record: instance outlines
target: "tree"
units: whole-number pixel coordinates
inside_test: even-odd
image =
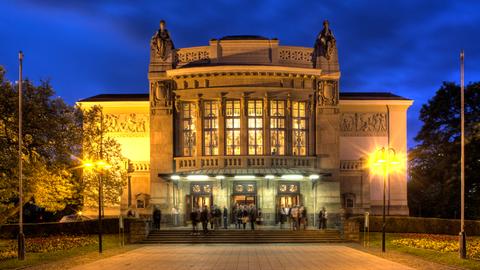
[[[411,179],[408,184],[408,197],[411,214],[418,216],[453,218],[458,218],[460,214],[460,87],[452,83],[444,83],[433,98],[421,108],[420,119],[424,124],[415,138],[419,143],[410,153],[410,175]],[[465,89],[465,183],[466,217],[471,219],[480,218],[480,179],[477,173],[480,169],[480,83],[471,83]]]
[[[24,165],[24,202],[33,202],[49,211],[60,211],[70,204],[76,204],[78,200],[75,172],[69,170],[75,163],[71,156],[79,153],[81,138],[81,119],[79,111],[65,103],[61,98],[56,96],[49,82],[41,82],[39,86],[34,86],[30,80],[24,80],[23,85],[23,146],[22,150]],[[8,218],[16,214],[19,208],[18,201],[18,98],[18,85],[5,80],[3,67],[0,71],[0,223],[4,223]]]
[[[83,147],[82,152],[84,161],[98,161],[102,160],[111,166],[109,169],[100,171],[84,170],[82,187],[83,205],[89,207],[98,206],[98,178],[101,174],[103,182],[103,196],[105,205],[110,206],[115,206],[119,204],[122,192],[122,188],[126,185],[127,174],[125,166],[126,159],[121,154],[121,146],[116,140],[108,135],[108,130],[102,107],[98,106],[94,106],[90,108],[83,110]]]

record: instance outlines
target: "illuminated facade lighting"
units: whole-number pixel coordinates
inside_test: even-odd
[[[265,179],[273,179],[276,177],[273,175],[267,175],[266,174]]]
[[[303,175],[295,174],[290,174],[286,175],[282,175],[281,178],[285,180],[301,180],[303,179]]]
[[[225,178],[225,176],[221,175],[217,175],[215,178],[218,180],[226,179]]]
[[[241,180],[250,180],[255,179],[255,176],[253,175],[238,175],[234,176],[234,179]]]
[[[319,179],[321,177],[317,174],[313,174],[308,177],[312,180],[314,180]]]
[[[171,180],[179,180],[180,178],[180,176],[178,175],[173,175],[169,178],[171,178]]]
[[[187,180],[197,181],[202,180],[207,180],[210,178],[206,175],[189,175],[185,178],[187,178]]]

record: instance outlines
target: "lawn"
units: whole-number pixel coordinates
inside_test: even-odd
[[[133,245],[120,246],[119,237],[118,235],[104,235],[103,242],[103,254],[98,253],[98,235],[90,235],[83,239],[85,243],[83,246],[79,246],[63,250],[51,251],[54,248],[38,248],[41,252],[36,253],[28,252],[24,261],[20,261],[15,258],[12,259],[0,260],[0,269],[6,269],[23,268],[29,266],[35,266],[34,269],[64,269],[76,265],[86,263],[125,252],[136,248],[139,246]],[[6,247],[9,244],[7,240],[0,240],[0,251]],[[46,245],[42,244],[42,246],[50,247],[51,243]],[[44,240],[50,242],[48,238]]]
[[[381,249],[381,233],[370,233],[370,240],[369,247],[360,249],[385,258],[415,267],[430,269],[427,264],[422,264],[422,260],[438,264],[459,267],[467,269],[480,269],[480,260],[471,258],[464,260],[460,259],[457,251],[451,251],[450,245],[457,240],[457,236],[445,236],[406,234],[386,234],[386,254],[382,254]],[[480,243],[480,237],[468,237],[468,243]],[[430,268],[435,270],[435,265]],[[363,245],[363,238],[360,243]],[[416,261],[415,258],[422,259]],[[431,244],[424,244],[426,243],[433,243]]]

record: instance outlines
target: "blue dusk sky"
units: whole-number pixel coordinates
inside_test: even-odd
[[[304,46],[311,47],[322,26],[323,19],[328,19],[337,41],[341,73],[341,92],[386,91],[416,100],[408,113],[408,147],[415,146],[414,138],[422,124],[418,119],[420,109],[436,92],[444,81],[459,81],[459,53],[461,48],[465,48],[466,62],[466,82],[480,81],[480,1],[419,1],[415,0],[393,1],[378,0],[374,1],[346,0],[288,1],[277,0],[263,1],[238,0],[234,1],[124,1],[120,0],[102,1],[80,0],[66,1],[42,0],[0,0],[0,64],[6,68],[8,80],[17,80],[17,51],[24,50],[24,76],[35,81],[49,79],[58,95],[71,104],[82,98],[104,93],[148,93],[147,71],[149,58],[149,40],[158,27],[160,19],[165,19],[176,48],[207,45],[210,39],[230,35],[250,34],[280,39],[280,45]]]

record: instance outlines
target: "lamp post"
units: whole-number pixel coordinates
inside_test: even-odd
[[[99,248],[99,253],[102,253],[103,249],[102,232],[103,234],[102,221],[102,213],[103,191],[103,174],[104,170],[111,168],[111,165],[102,160],[100,160],[96,162],[84,162],[83,166],[86,168],[90,168],[99,171],[98,184],[99,195],[98,196],[98,226]]]
[[[465,133],[464,128],[465,117],[464,114],[464,54],[463,49],[460,54],[461,68],[461,128],[461,230],[459,234],[459,255],[461,259],[465,259],[467,253],[466,240],[466,236],[464,224],[464,216],[465,204],[464,200],[465,194],[465,173],[464,175],[465,167],[465,161],[464,157],[465,153],[464,147],[465,143],[464,134]]]
[[[23,81],[22,74],[22,70],[23,54],[21,50],[19,53],[19,83],[18,87],[19,87],[18,91],[19,103],[19,115],[18,121],[19,127],[18,140],[19,148],[18,152],[19,158],[19,173],[18,171],[19,179],[19,223],[18,246],[18,260],[25,260],[25,237],[23,231],[23,180],[22,147],[23,142],[22,139],[22,79]]]
[[[386,217],[386,183],[388,176],[390,167],[399,164],[399,163],[396,157],[396,151],[392,148],[387,148],[383,147],[377,151],[375,157],[375,165],[382,166],[383,178],[383,203],[382,226],[382,252],[385,252],[385,239]]]

